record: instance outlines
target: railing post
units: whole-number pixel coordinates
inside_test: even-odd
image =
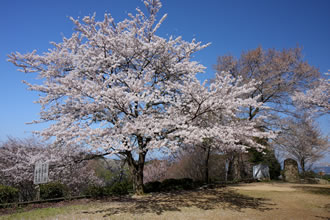
[[[40,200],[40,186],[38,183],[35,188],[37,192],[36,191],[36,195],[35,200],[38,201]]]

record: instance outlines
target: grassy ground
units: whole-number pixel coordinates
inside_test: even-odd
[[[301,220],[320,219],[330,219],[330,185],[318,185],[275,183],[251,183],[225,187],[219,187],[212,189],[154,194],[138,197],[129,197],[113,198],[101,201],[85,200],[58,203],[46,208],[34,207],[35,209],[28,211],[31,207],[27,207],[14,214],[8,214],[0,216],[0,219],[100,219],[184,219],[188,220],[199,219],[293,219]]]

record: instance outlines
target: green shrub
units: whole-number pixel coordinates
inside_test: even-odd
[[[167,191],[179,189],[179,183],[178,179],[164,179],[166,180],[162,181],[160,188],[161,188],[161,191]]]
[[[194,188],[194,184],[192,179],[188,178],[182,178],[184,179],[179,179],[179,185],[180,185],[182,189],[187,190],[193,189]]]
[[[114,184],[107,186],[97,186],[93,185],[88,187],[85,193],[85,195],[91,196],[93,198],[102,198],[107,196],[116,195],[123,195],[127,194],[133,190],[133,187],[131,182],[124,180],[126,181],[119,182],[115,182]]]
[[[18,201],[19,191],[19,190],[13,187],[9,186],[0,185],[0,204],[3,203],[10,203]]]
[[[203,180],[195,180],[197,181],[193,181],[193,188],[197,188],[202,186],[206,184],[205,183]]]
[[[329,174],[325,174],[325,175],[319,177],[322,179],[324,179],[330,181],[330,175]]]
[[[159,192],[161,188],[161,182],[157,181],[152,181],[154,182],[149,182],[144,185],[144,188],[146,193],[155,192]]]
[[[120,182],[116,182],[109,187],[107,187],[107,195],[124,195],[129,193],[133,188],[132,184],[128,181],[124,181]]]
[[[317,178],[318,176],[318,174],[310,170],[308,171],[303,172],[305,173],[301,173],[299,174],[300,178],[305,178],[303,179],[312,178]]]
[[[174,190],[188,190],[194,188],[194,183],[192,179],[186,178],[182,178],[184,179],[166,179],[162,182],[157,181],[151,182],[149,182],[144,185],[145,191],[146,192],[148,193],[151,192],[169,191]]]
[[[192,179],[188,178],[184,178],[182,179],[166,179],[161,183],[160,188],[161,191],[181,190],[188,190],[194,188],[194,184]]]
[[[41,184],[40,187],[40,198],[43,199],[48,199],[59,198],[64,197],[68,195],[68,190],[67,186],[58,182],[49,182],[51,183]]]
[[[92,185],[88,187],[85,193],[85,195],[89,196],[93,198],[101,198],[105,196],[106,196],[107,192],[106,193],[106,188],[101,186]]]

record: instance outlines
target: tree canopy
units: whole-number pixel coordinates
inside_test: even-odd
[[[143,193],[143,168],[148,151],[163,148],[174,150],[184,144],[201,142],[207,137],[223,143],[223,147],[244,150],[248,146],[263,147],[253,141],[253,137],[272,137],[272,132],[263,132],[256,128],[257,121],[237,120],[237,116],[245,107],[264,108],[257,102],[260,96],[248,97],[246,94],[256,90],[257,82],[253,81],[243,84],[237,79],[225,73],[217,74],[215,80],[207,87],[205,82],[201,84],[196,77],[196,74],[204,71],[205,67],[190,59],[194,53],[208,46],[194,40],[188,42],[179,37],[166,39],[157,35],[156,32],[165,18],[166,14],[157,22],[156,16],[162,6],[159,0],[146,0],[145,3],[147,14],[138,8],[136,15],[129,14],[128,18],[116,24],[110,14],[105,14],[103,21],[95,21],[95,15],[84,17],[81,21],[71,18],[75,25],[75,31],[70,38],[63,38],[62,43],[52,43],[53,48],[39,56],[36,51],[27,54],[11,53],[8,60],[25,72],[37,72],[43,81],[35,85],[26,82],[30,90],[36,91],[42,94],[37,102],[41,105],[40,120],[34,123],[49,121],[54,122],[46,129],[38,133],[47,138],[55,137],[55,144],[64,142],[66,146],[75,145],[83,146],[94,153],[107,154],[119,154],[125,157],[130,168],[136,193]],[[205,120],[211,116],[217,120]]]

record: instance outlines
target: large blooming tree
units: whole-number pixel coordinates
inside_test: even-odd
[[[191,143],[202,142],[206,138],[221,141],[226,147],[244,149],[248,143],[252,144],[252,136],[268,136],[268,133],[259,132],[255,127],[255,122],[235,119],[242,107],[253,106],[260,107],[254,98],[245,98],[244,94],[251,92],[256,84],[252,82],[244,85],[226,74],[218,75],[213,83],[208,87],[198,81],[195,74],[202,72],[205,68],[196,62],[191,61],[192,54],[207,46],[195,41],[187,42],[180,37],[166,39],[154,34],[167,15],[165,15],[156,23],[156,15],[161,7],[160,0],[146,0],[145,3],[148,15],[138,8],[135,16],[129,14],[129,18],[116,24],[110,14],[106,14],[103,21],[97,23],[95,16],[83,18],[82,22],[73,19],[76,32],[69,38],[64,38],[62,43],[53,43],[54,48],[40,55],[35,52],[26,54],[12,53],[8,60],[25,72],[37,72],[43,81],[41,85],[34,85],[27,83],[30,89],[43,94],[38,101],[41,105],[41,120],[35,122],[54,121],[52,125],[39,133],[45,137],[55,137],[55,142],[65,142],[68,146],[72,144],[84,146],[95,154],[120,154],[126,158],[133,178],[134,191],[138,194],[143,193],[143,171],[147,153],[155,149],[165,148],[173,151],[186,142]],[[203,124],[204,119],[211,117],[218,119]]]

